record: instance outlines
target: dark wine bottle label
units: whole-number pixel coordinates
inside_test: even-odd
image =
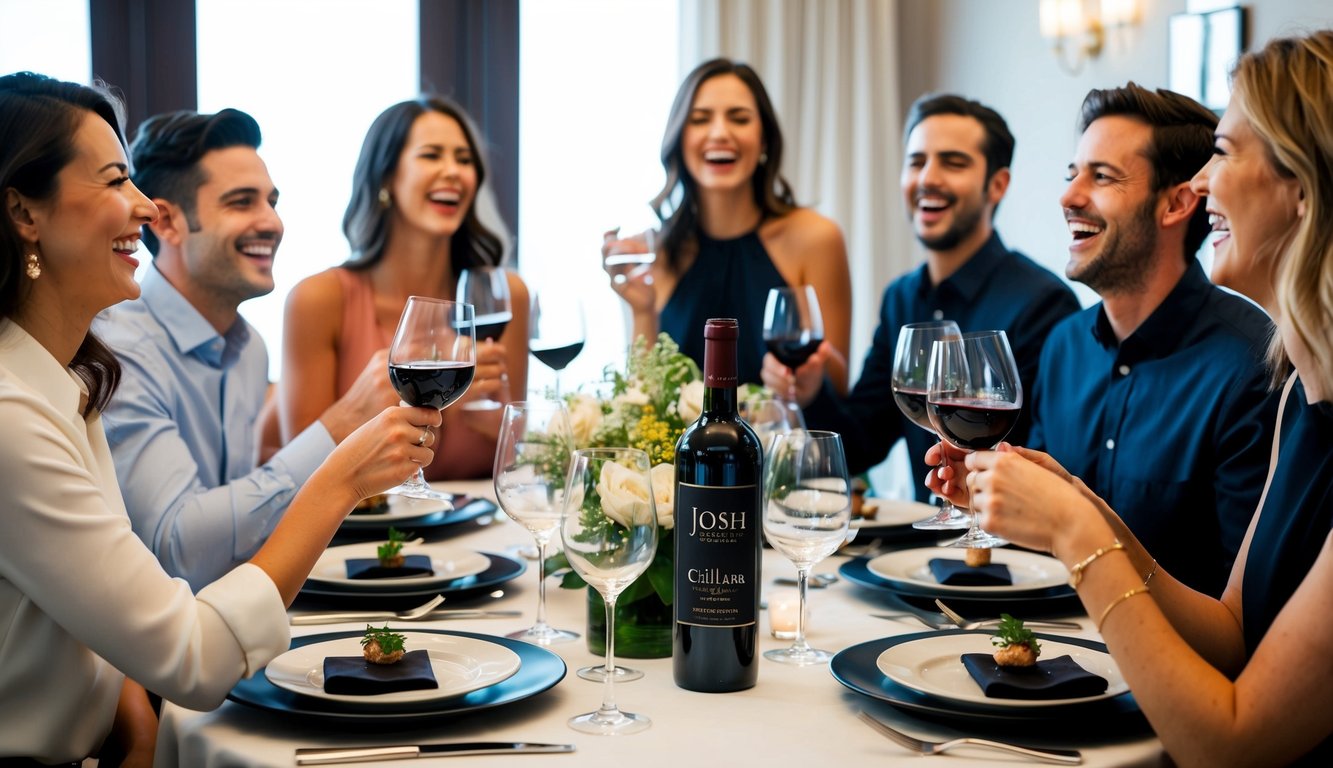
[[[753,485],[726,487],[699,486],[681,482],[677,487],[675,532],[677,552],[675,583],[676,622],[707,627],[733,627],[755,625],[759,567],[757,487]]]

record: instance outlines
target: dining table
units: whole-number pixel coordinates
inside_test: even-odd
[[[896,764],[919,756],[857,720],[862,711],[912,736],[934,741],[974,735],[1042,747],[1079,750],[1086,766],[1169,765],[1161,743],[1131,702],[1128,715],[1085,722],[1055,719],[1045,728],[1040,718],[943,717],[867,695],[839,682],[829,664],[795,666],[758,658],[758,683],[750,689],[729,693],[693,693],[674,684],[671,658],[616,660],[644,672],[642,679],[615,684],[615,700],[621,709],[647,716],[653,722],[647,730],[627,736],[584,735],[569,728],[568,719],[599,707],[604,685],[579,678],[574,670],[604,660],[587,646],[587,600],[584,591],[559,588],[557,577],[547,577],[547,617],[552,626],[579,632],[579,640],[549,646],[568,670],[549,690],[499,706],[396,725],[391,719],[367,725],[292,716],[229,700],[211,712],[195,711],[164,702],[155,765],[165,767],[295,766],[297,748],[432,744],[446,742],[536,742],[573,745],[572,753],[416,758],[420,765],[475,764],[489,767],[550,765],[574,768],[680,768],[685,765],[806,766]],[[807,640],[814,646],[833,652],[930,631],[901,599],[845,577],[808,592]],[[392,623],[401,630],[441,630],[499,636],[529,627],[536,617],[538,569],[531,562],[523,573],[491,590],[456,601],[447,599],[441,608],[517,609],[519,616]],[[532,544],[532,534],[497,511],[427,533],[478,552],[502,553]],[[1030,758],[965,746],[930,758],[932,767],[1029,764]],[[761,596],[764,601],[795,588],[777,582],[795,577],[795,567],[777,551],[763,550]],[[1064,618],[1076,620],[1082,628],[1058,633],[1071,638],[1100,641],[1089,619],[1072,600]],[[364,630],[364,621],[292,627],[293,639],[315,634]],[[436,484],[451,492],[494,500],[490,481]],[[792,641],[773,638],[766,610],[760,618],[759,652],[786,647]],[[817,564],[816,572],[835,574],[856,562],[840,553]],[[311,610],[300,598],[290,612],[293,618]],[[403,765],[397,760],[362,764]]]

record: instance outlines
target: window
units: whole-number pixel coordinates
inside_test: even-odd
[[[282,313],[286,295],[300,279],[346,260],[349,251],[340,223],[351,193],[352,172],[365,134],[374,118],[389,105],[418,95],[418,0],[322,0],[316,14],[304,0],[197,0],[199,110],[208,113],[232,106],[252,114],[264,133],[261,154],[282,197],[278,208],[286,229],[275,264],[276,290],[242,305],[241,312],[257,328],[269,348],[271,377],[276,379],[280,373]],[[273,40],[280,40],[281,56],[273,50]]]
[[[679,82],[677,0],[525,0],[520,7],[520,177],[518,240],[523,277],[531,291],[581,297],[589,335],[583,352],[561,376],[562,390],[599,379],[606,364],[623,366],[627,336],[624,305],[611,289],[600,264],[601,234],[617,225],[625,232],[639,232],[656,222],[647,203],[665,182],[658,154],[668,111]],[[533,359],[529,369],[529,390],[542,391],[554,383],[554,373]]]
[[[86,83],[90,80],[91,58],[88,0],[0,0],[0,75],[21,71],[31,71],[68,81]]]

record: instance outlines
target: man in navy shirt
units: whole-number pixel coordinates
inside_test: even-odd
[[[1145,89],[1132,83],[1123,88],[1090,91],[1083,104],[1080,119],[1082,133],[1061,203],[1071,236],[1066,275],[1093,288],[1104,301],[1059,323],[1044,348],[1031,405],[1034,420],[1029,445],[1046,451],[1110,504],[1159,562],[1162,569],[1194,589],[1220,596],[1257,503],[1268,468],[1276,400],[1268,391],[1263,358],[1271,329],[1267,316],[1254,305],[1211,284],[1194,256],[1209,229],[1204,203],[1190,190],[1189,181],[1210,157],[1217,118],[1207,109],[1180,94]]]
[[[926,450],[936,442],[934,436],[906,419],[894,403],[891,380],[897,338],[902,324],[940,319],[955,320],[963,331],[1006,330],[1026,392],[1032,386],[1044,341],[1055,323],[1081,308],[1073,293],[1058,277],[1018,252],[1007,249],[993,227],[993,216],[1008,187],[1014,139],[1001,115],[976,101],[948,94],[923,96],[913,104],[905,124],[905,163],[900,180],[914,233],[926,249],[926,263],[894,280],[883,293],[879,324],[857,384],[841,402],[823,380],[823,359],[829,351],[824,347],[794,374],[770,355],[765,358],[763,382],[775,391],[789,391],[793,385],[810,426],[842,432],[850,471],[858,474],[883,460],[897,440],[906,438],[914,478],[924,478],[929,468],[922,460]],[[1011,434],[1012,441],[1026,439],[1029,420],[1025,413]],[[926,501],[930,491],[918,484],[916,497]]]

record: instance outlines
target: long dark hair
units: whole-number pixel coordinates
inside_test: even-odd
[[[424,96],[392,105],[378,116],[367,133],[354,172],[352,196],[343,218],[343,230],[351,248],[351,256],[343,266],[353,269],[367,269],[380,261],[389,238],[389,210],[379,202],[379,192],[395,170],[412,125],[423,114],[432,110],[458,121],[471,150],[476,170],[478,192],[485,181],[484,148],[479,144],[477,132],[461,107],[446,99],[436,96]],[[504,255],[504,246],[500,237],[483,225],[476,215],[477,199],[475,195],[460,227],[450,240],[451,267],[454,275],[470,267],[500,265]]]
[[[75,156],[74,137],[84,116],[91,111],[111,125],[123,147],[125,143],[121,123],[121,103],[106,89],[65,82],[27,71],[0,77],[0,194],[12,189],[31,199],[46,201],[58,194],[58,174]],[[69,366],[88,387],[88,415],[105,407],[118,383],[121,369],[115,355],[89,330]],[[10,216],[0,215],[0,318],[12,320],[28,299],[30,288],[24,267],[26,246]]]
[[[685,257],[685,250],[696,248],[699,223],[697,183],[685,169],[682,146],[683,135],[697,91],[705,81],[721,75],[734,74],[749,88],[756,101],[767,159],[759,164],[751,180],[754,199],[765,219],[779,217],[798,207],[789,185],[780,172],[783,141],[775,110],[760,78],[749,65],[724,58],[716,58],[701,63],[686,76],[673,101],[661,148],[661,160],[666,176],[665,186],[650,202],[662,224],[661,240],[670,270],[677,273]]]

